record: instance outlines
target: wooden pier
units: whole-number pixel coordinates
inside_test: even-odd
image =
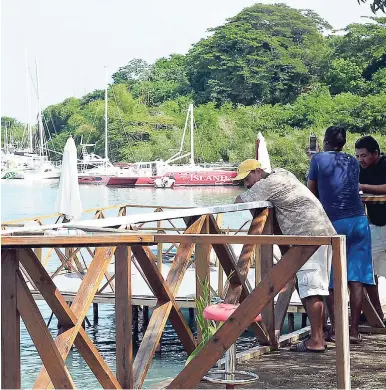
[[[184,275],[191,264],[193,250],[196,277],[203,281],[210,277],[210,252],[212,247],[229,282],[224,299],[227,303],[240,303],[238,308],[216,333],[209,342],[169,385],[169,388],[195,388],[207,372],[248,327],[252,328],[261,345],[268,350],[277,349],[280,343],[279,337],[294,288],[294,275],[321,245],[331,245],[333,250],[336,332],[336,375],[338,388],[350,388],[350,359],[349,352],[345,241],[345,236],[317,237],[274,235],[274,211],[269,201],[252,203],[163,211],[126,216],[123,208],[118,217],[97,219],[72,223],[58,223],[27,228],[23,226],[9,235],[10,230],[3,230],[2,249],[2,388],[20,388],[20,317],[22,318],[44,364],[36,378],[34,388],[47,388],[52,384],[57,388],[74,388],[74,384],[65,364],[66,357],[74,343],[103,388],[141,388],[160,340],[166,321],[170,321],[187,353],[191,353],[197,344],[181,312],[177,297]],[[114,300],[116,307],[116,374],[108,366],[82,327],[84,319],[104,279],[106,287],[114,281],[107,271],[113,256],[115,257]],[[134,262],[138,265],[157,302],[137,354],[133,358],[132,311],[132,285],[131,268]],[[45,268],[46,258],[42,258],[41,247],[58,254],[62,269],[69,269],[80,274],[82,281],[70,307]],[[252,216],[247,235],[225,235],[216,220],[218,214],[249,210]],[[42,317],[31,292],[31,286],[46,302],[62,325],[60,333],[53,339]],[[162,262],[149,248],[155,244],[158,248],[166,244],[176,246],[176,253],[166,278],[161,274]],[[71,236],[37,235],[38,231],[51,230],[59,227],[70,227],[89,231],[88,235]],[[186,226],[182,234],[167,232],[159,227],[159,222],[171,222],[182,218]],[[274,267],[273,261],[273,244],[281,246],[285,254]],[[247,279],[248,272],[254,261],[257,284],[252,288]],[[84,250],[93,257],[88,266],[84,268],[78,256]],[[154,222],[158,223],[155,229],[128,231]],[[243,244],[240,256],[236,256],[230,244]],[[261,325],[252,321],[260,313],[264,316]],[[365,309],[369,319],[374,313],[372,307]],[[196,295],[201,293],[199,286]]]

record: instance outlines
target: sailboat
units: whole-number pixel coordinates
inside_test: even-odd
[[[35,153],[33,149],[33,136],[32,132],[29,95],[28,66],[26,56],[26,80],[27,102],[29,116],[29,120],[27,125],[28,139],[29,143],[27,148],[21,149],[15,148],[8,143],[8,138],[6,136],[4,152],[2,149],[2,179],[26,179],[30,180],[53,179],[58,179],[60,176],[60,169],[49,160],[44,144],[42,115],[40,103],[38,69],[36,62],[36,87],[38,110],[39,147],[39,154]]]
[[[161,188],[170,188],[171,186],[162,185],[166,182],[169,183],[170,177],[174,186],[216,186],[231,185],[236,173],[233,168],[204,167],[195,164],[194,157],[194,108],[192,103],[188,108],[183,134],[179,151],[166,161],[160,160],[144,162],[138,162],[122,170],[121,175],[111,176],[106,184],[109,186],[115,185],[126,186],[155,186]],[[190,152],[186,153],[182,152],[189,122],[190,124]],[[189,163],[181,165],[173,164],[174,162],[189,157]]]
[[[96,144],[83,144],[83,137],[81,141],[82,158],[78,163],[78,180],[79,184],[106,184],[111,176],[118,174],[119,168],[113,166],[108,157],[108,92],[107,71],[107,67],[105,67],[105,103],[104,122],[105,144],[104,158],[94,153],[89,153],[87,149],[89,147],[94,147]]]

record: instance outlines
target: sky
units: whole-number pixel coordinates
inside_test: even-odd
[[[31,83],[32,77],[35,83],[35,63],[38,63],[40,99],[42,109],[52,104],[56,104],[71,96],[80,97],[96,89],[105,88],[105,65],[111,82],[111,75],[134,58],[141,58],[151,63],[158,58],[167,56],[173,53],[185,54],[194,43],[207,36],[207,29],[220,25],[246,7],[257,3],[252,0],[161,0],[2,0],[1,19],[1,115],[14,117],[23,122],[28,122],[27,86],[26,77],[26,57],[29,69],[30,107],[32,119],[36,118],[37,109],[36,92]],[[299,9],[309,8],[314,10],[325,19],[336,29],[343,28],[349,23],[366,21],[360,16],[372,16],[369,4],[358,4],[357,0],[283,0],[277,1]],[[276,1],[260,1],[267,4]]]

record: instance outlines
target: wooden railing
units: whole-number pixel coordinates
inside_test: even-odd
[[[261,344],[276,346],[292,292],[295,274],[320,245],[331,245],[333,253],[335,295],[337,388],[350,388],[350,379],[345,242],[344,236],[320,237],[288,236],[273,235],[275,213],[268,202],[253,203],[161,212],[151,215],[159,221],[184,217],[187,226],[183,234],[132,232],[100,233],[81,236],[2,236],[2,388],[20,388],[20,316],[24,322],[44,365],[37,376],[34,388],[48,388],[51,383],[57,388],[74,388],[74,383],[66,367],[65,362],[71,347],[74,343],[103,388],[138,388],[142,387],[166,323],[170,321],[187,353],[191,353],[197,344],[175,300],[185,272],[191,263],[192,254],[195,250],[195,266],[197,278],[203,280],[210,275],[209,254],[212,247],[230,283],[224,300],[228,303],[240,303],[239,307],[198,354],[170,384],[169,388],[193,388],[231,345],[250,325]],[[82,323],[107,269],[113,255],[115,256],[116,362],[116,375],[108,366],[82,327]],[[64,248],[96,247],[95,253],[71,306],[68,305],[32,248]],[[137,354],[133,357],[131,281],[131,265],[134,257],[156,298],[157,302]],[[223,235],[214,217],[217,213],[250,210],[253,217],[247,235]],[[38,290],[62,325],[59,335],[54,339],[48,329],[32,296],[27,280]],[[163,277],[157,264],[157,259],[148,246],[177,243],[177,252],[167,277]],[[147,217],[141,216],[120,217],[103,220],[96,228],[124,227],[143,221]],[[260,247],[258,259],[260,283],[253,290],[246,279],[253,259],[256,245]],[[277,265],[273,266],[272,256],[273,244],[287,247],[287,251]],[[244,244],[240,255],[237,259],[230,244]],[[261,312],[263,319],[261,325],[252,321]],[[276,307],[273,300],[278,295]],[[81,226],[88,226],[83,220]]]

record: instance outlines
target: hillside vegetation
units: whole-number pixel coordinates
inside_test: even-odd
[[[188,103],[195,102],[195,158],[201,162],[223,162],[235,163],[254,156],[255,139],[260,130],[266,138],[273,165],[287,168],[302,178],[309,164],[305,153],[311,131],[321,138],[327,126],[341,124],[350,132],[346,150],[352,154],[354,141],[363,134],[373,134],[386,151],[386,17],[368,18],[361,24],[350,24],[342,31],[334,32],[328,22],[311,10],[297,10],[282,4],[272,5],[257,4],[244,10],[223,25],[210,30],[207,37],[194,44],[186,55],[174,54],[149,64],[140,59],[134,59],[114,73],[108,89],[108,104],[109,154],[112,161],[142,161],[170,157],[179,147]],[[58,104],[47,107],[43,112],[46,134],[52,135],[48,145],[50,149],[61,151],[69,134],[74,136],[76,142],[96,143],[96,153],[104,155],[104,91],[96,90],[79,99],[71,97]],[[23,134],[23,125],[13,118],[1,118],[15,134]],[[53,154],[52,158],[60,159],[60,155]]]

